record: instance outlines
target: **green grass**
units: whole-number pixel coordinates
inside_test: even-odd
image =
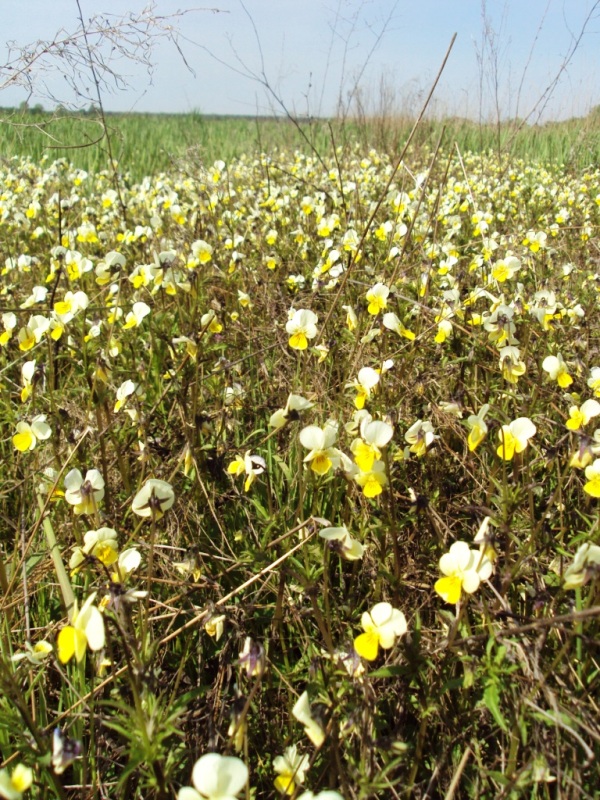
[[[358,141],[365,151],[372,146],[393,155],[403,146],[413,124],[410,119],[386,119],[350,120],[343,124],[332,120],[299,120],[297,125],[285,119],[226,117],[206,117],[194,114],[108,114],[107,119],[114,155],[122,169],[138,180],[144,176],[173,169],[185,159],[210,163],[218,159],[227,161],[245,154],[298,149],[303,152],[332,153],[334,146],[350,146]],[[563,163],[580,169],[596,163],[600,157],[600,125],[596,114],[590,114],[587,118],[520,128],[518,124],[480,125],[470,121],[457,119],[426,121],[421,125],[416,138],[416,146],[433,145],[444,130],[445,143],[455,144],[461,152],[507,152],[516,157]],[[44,155],[52,161],[62,156],[81,169],[91,172],[106,168],[108,157],[102,126],[94,114],[54,114],[5,110],[0,114],[1,156],[6,157],[28,155],[38,162]]]

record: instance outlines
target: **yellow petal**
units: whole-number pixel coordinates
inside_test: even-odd
[[[275,779],[274,784],[276,789],[282,794],[290,796],[294,794],[296,787],[293,778],[288,775],[280,775]]]
[[[299,332],[292,335],[289,340],[289,346],[294,349],[302,350],[306,350],[308,344],[306,336],[303,332]]]
[[[66,664],[72,658],[75,653],[75,629],[71,626],[65,626],[59,633],[57,639],[58,657],[62,664]]]
[[[32,448],[31,447],[32,443],[35,443],[35,439],[31,432],[28,431],[15,434],[12,439],[14,447],[21,452],[25,452]]]
[[[462,588],[462,582],[460,578],[456,576],[448,576],[439,579],[435,584],[434,589],[442,598],[442,599],[451,604],[456,604],[460,599]]]
[[[359,656],[369,661],[373,661],[377,658],[379,646],[379,637],[376,632],[370,631],[359,635],[354,641],[354,647]]]

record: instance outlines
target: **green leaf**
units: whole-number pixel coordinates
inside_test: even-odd
[[[500,697],[498,684],[495,682],[489,682],[485,688],[483,697],[485,705],[492,715],[499,727],[506,732],[508,731],[508,725],[500,709]]]

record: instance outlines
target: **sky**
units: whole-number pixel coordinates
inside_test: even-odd
[[[114,74],[122,78],[118,88],[111,79],[102,92],[104,107],[111,111],[166,112],[197,112],[208,114],[261,115],[275,113],[322,116],[342,113],[415,113],[429,90],[453,36],[458,34],[431,106],[432,114],[489,119],[526,116],[533,122],[584,115],[600,101],[600,0],[339,0],[208,0],[215,5],[198,7],[184,0],[155,0],[154,13],[160,20],[151,38],[152,53],[137,51],[154,66],[122,57],[123,38],[110,42],[97,52]],[[74,81],[84,95],[77,98],[71,87],[73,68],[58,54],[38,58],[29,74],[34,93],[15,85],[17,46],[30,48],[38,41],[64,40],[75,33],[79,25],[77,0],[9,0],[0,0],[0,107],[16,106],[26,100],[52,108],[58,103],[85,107],[96,96],[91,77],[84,64]],[[85,21],[98,13],[109,14],[114,25],[125,12],[123,0],[79,0]],[[127,11],[138,15],[147,3],[128,0]],[[160,32],[169,24],[176,33],[176,41]],[[121,30],[131,40],[132,30]]]

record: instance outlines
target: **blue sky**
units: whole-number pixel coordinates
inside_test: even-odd
[[[595,2],[591,0],[488,0],[485,5],[490,36],[484,37],[482,0],[244,0],[214,0],[215,12],[208,8],[195,10],[172,22],[181,30],[180,47],[194,75],[186,67],[174,44],[160,41],[153,52],[154,69],[151,81],[142,66],[117,60],[113,69],[128,78],[127,89],[104,94],[105,108],[116,111],[199,112],[252,115],[280,111],[277,102],[251,74],[264,73],[274,91],[292,113],[333,114],[340,103],[347,108],[355,86],[366,113],[414,111],[433,80],[454,32],[458,36],[435,99],[435,112],[474,117],[495,115],[497,106],[503,115],[527,115],[557,75]],[[544,110],[542,120],[581,115],[600,102],[598,54],[600,50],[600,2],[576,51]],[[19,4],[0,0],[3,39],[25,45],[40,39],[52,39],[61,28],[70,32],[78,26],[76,0],[28,0]],[[74,100],[65,81],[53,66],[42,76],[53,96],[66,103]],[[80,0],[85,18],[96,12],[123,14],[123,0]],[[18,105],[26,96],[24,90],[9,87],[0,91],[0,106]],[[165,16],[192,6],[175,0],[156,0],[156,13]],[[53,106],[42,91],[29,100]],[[145,3],[129,0],[129,11],[140,11]],[[7,73],[0,73],[0,86]],[[34,75],[38,87],[42,77]]]

